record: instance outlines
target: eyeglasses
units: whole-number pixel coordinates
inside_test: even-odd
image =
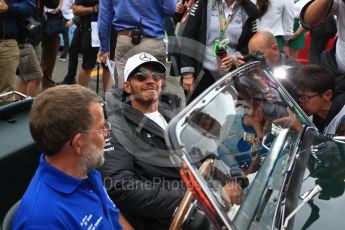
[[[165,72],[159,72],[155,71],[151,72],[150,71],[146,71],[143,69],[138,69],[140,70],[131,75],[129,79],[135,79],[141,82],[145,81],[150,75],[152,77],[154,81],[158,81],[165,77]]]
[[[310,99],[316,96],[320,95],[320,93],[317,93],[317,94],[309,96],[305,95],[302,95],[298,96],[298,100],[303,103],[306,103],[310,101]]]
[[[110,122],[106,120],[104,123],[104,127],[103,129],[93,130],[82,131],[81,133],[93,132],[97,131],[105,137],[109,136],[111,129],[111,124]]]

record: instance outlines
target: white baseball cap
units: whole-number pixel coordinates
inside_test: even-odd
[[[124,71],[124,81],[127,81],[128,78],[135,69],[147,63],[153,64],[158,67],[163,71],[166,72],[166,68],[164,64],[158,61],[153,55],[143,52],[138,54],[137,54],[129,58],[128,59],[125,66]]]

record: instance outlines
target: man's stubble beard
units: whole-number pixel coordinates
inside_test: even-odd
[[[141,104],[145,106],[149,106],[152,105],[152,104],[157,102],[159,98],[159,94],[160,94],[158,90],[156,90],[158,96],[156,97],[158,98],[154,98],[146,99],[146,100],[142,98],[142,94],[141,93],[136,91],[134,87],[130,86],[131,88],[133,100],[135,100]]]
[[[90,172],[90,171],[103,165],[104,163],[104,145],[102,148],[96,147],[98,146],[94,143],[90,143],[89,145],[84,152],[81,159],[80,160],[80,164],[82,169],[85,174],[85,175]]]

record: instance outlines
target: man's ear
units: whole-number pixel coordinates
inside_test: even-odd
[[[124,82],[124,91],[129,94],[131,93],[131,89],[129,81],[125,81],[127,82]]]
[[[279,51],[279,47],[278,44],[274,44],[272,47],[272,50],[276,51],[275,52]]]
[[[332,100],[333,92],[331,89],[328,90],[323,93],[323,96],[326,100],[331,101]]]
[[[70,145],[72,149],[73,149],[75,153],[80,154],[82,154],[82,150],[83,142],[84,141],[81,133],[77,133],[72,139],[70,142]]]

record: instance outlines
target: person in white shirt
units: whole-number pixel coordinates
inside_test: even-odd
[[[264,14],[258,19],[257,24],[257,31],[268,31],[272,33],[277,39],[280,50],[283,48],[285,41],[289,40],[293,34],[294,16],[293,10],[294,6],[294,0],[250,0],[257,5]],[[263,6],[261,5],[268,6],[267,10],[259,6]]]

